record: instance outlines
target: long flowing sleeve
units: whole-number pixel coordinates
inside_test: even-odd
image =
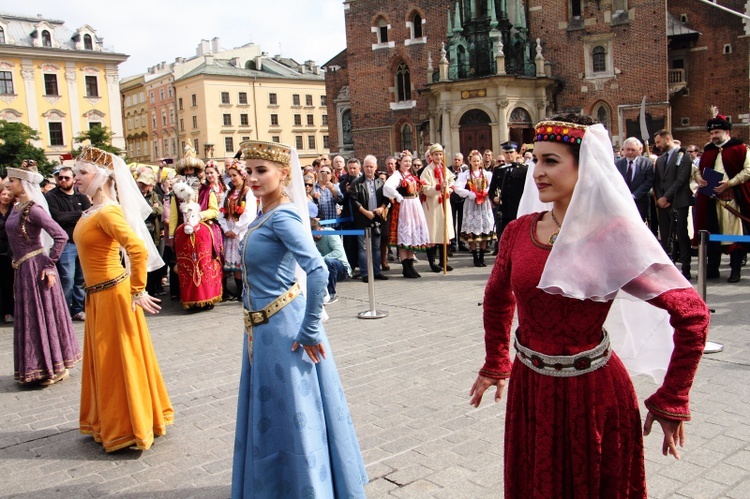
[[[117,241],[125,250],[130,261],[130,272],[131,294],[139,293],[145,289],[147,274],[147,268],[148,252],[142,239],[134,232],[125,219],[121,207],[113,204],[102,208],[99,224],[103,231]]]
[[[396,191],[402,179],[402,175],[398,172],[394,172],[386,181],[383,188],[383,194],[390,199],[394,199],[398,202],[403,202],[403,196]]]
[[[324,298],[327,291],[328,271],[323,259],[317,249],[313,239],[309,232],[305,230],[302,219],[296,211],[286,210],[275,214],[271,223],[274,232],[284,244],[307,275],[306,304],[305,314],[296,339],[299,344],[307,346],[319,344],[322,340],[322,331],[321,320]]]
[[[510,377],[512,363],[510,359],[510,337],[513,318],[515,310],[515,299],[511,286],[511,255],[513,246],[515,242],[518,224],[511,222],[503,232],[500,243],[500,250],[485,290],[483,305],[483,320],[485,332],[485,344],[486,354],[485,363],[479,373],[484,376],[497,379]]]
[[[670,323],[674,330],[674,348],[662,386],[644,402],[647,407],[651,411],[665,418],[676,420],[690,420],[689,394],[707,338],[710,315],[705,303],[693,288],[670,290],[650,300],[650,304],[668,311],[670,315]]]
[[[53,240],[53,245],[50,249],[49,254],[49,261],[45,268],[51,270],[55,270],[55,264],[59,259],[64,248],[68,240],[68,236],[64,229],[39,205],[34,205],[29,212],[28,218],[28,222],[38,226],[48,233]]]
[[[463,198],[469,197],[469,191],[466,186],[470,173],[469,169],[459,174],[454,187],[454,192]]]
[[[202,221],[211,220],[216,219],[219,214],[219,209],[217,197],[214,191],[209,192],[208,209],[201,211],[200,215]]]
[[[245,202],[245,208],[239,219],[235,224],[235,228],[234,232],[239,235],[244,234],[246,231],[249,225],[257,216],[257,205],[255,196],[248,190],[243,198]]]

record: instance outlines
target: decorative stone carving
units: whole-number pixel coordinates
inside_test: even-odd
[[[509,103],[509,100],[506,98],[500,98],[502,99],[498,99],[497,103],[498,107],[503,108],[503,109],[508,107]]]
[[[34,78],[34,70],[32,69],[27,69],[25,68],[21,70],[22,79],[27,80],[33,80]]]
[[[59,65],[48,63],[46,63],[39,66],[39,67],[42,72],[57,72],[61,69]]]

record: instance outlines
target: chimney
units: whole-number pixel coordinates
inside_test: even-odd
[[[205,55],[205,64],[208,65],[213,65],[214,63],[214,55],[212,54],[209,54]]]
[[[263,69],[263,64],[262,59],[263,61],[263,56],[256,56],[255,59],[255,64],[256,68],[254,68],[258,71],[262,71]],[[264,53],[264,55],[268,55],[266,54]]]
[[[211,42],[211,49],[212,53],[218,53],[221,51],[220,44],[220,38],[218,37],[214,37]]]

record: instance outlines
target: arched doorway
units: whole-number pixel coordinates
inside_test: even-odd
[[[518,106],[511,113],[509,121],[509,140],[517,143],[520,151],[522,144],[533,142],[533,137],[534,133],[533,124],[531,117],[527,110]]]
[[[464,113],[459,122],[459,128],[460,150],[465,156],[470,152],[475,149],[481,152],[492,147],[491,130],[490,124],[492,119],[483,111],[478,109],[473,109]]]

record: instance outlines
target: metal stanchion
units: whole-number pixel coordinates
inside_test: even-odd
[[[700,238],[698,270],[698,291],[705,303],[707,294],[706,282],[707,260],[707,253],[709,237],[709,231],[702,230],[700,233]],[[707,341],[704,350],[704,354],[717,353],[723,351],[724,347],[723,344],[711,341]]]
[[[365,230],[365,238],[366,260],[368,280],[369,310],[358,313],[358,318],[365,319],[376,319],[383,318],[388,316],[388,311],[375,310],[375,300],[374,291],[375,293],[373,262],[371,228],[367,227]]]

